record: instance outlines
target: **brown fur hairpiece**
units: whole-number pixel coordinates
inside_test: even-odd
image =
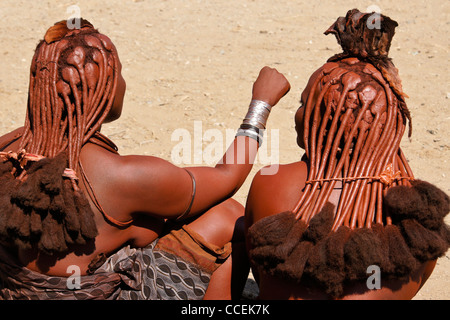
[[[29,249],[36,247],[42,252],[50,254],[65,252],[71,244],[83,245],[88,241],[95,238],[98,233],[95,223],[94,214],[86,198],[80,190],[74,191],[70,181],[61,177],[68,162],[66,153],[62,153],[53,158],[45,158],[39,161],[33,162],[29,165],[27,179],[23,181],[16,179],[9,171],[13,165],[11,161],[0,162],[0,206],[2,210],[0,217],[0,243],[7,245],[13,245],[21,249]]]
[[[356,56],[363,58],[370,57],[387,58],[393,36],[398,23],[390,18],[381,14],[375,13],[363,13],[356,9],[348,10],[346,17],[339,17],[337,20],[325,33],[327,35],[331,33],[335,35],[345,54]]]

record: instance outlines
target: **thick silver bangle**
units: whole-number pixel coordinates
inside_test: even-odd
[[[253,139],[257,141],[259,145],[259,147],[261,147],[263,140],[263,130],[260,130],[254,127],[253,128],[249,128],[243,129],[244,128],[239,128],[236,134],[236,138],[238,136],[246,136]]]
[[[272,106],[265,102],[260,100],[252,100],[247,113],[236,135],[237,136],[247,136],[255,140],[259,143],[259,146],[261,146],[263,141],[263,133],[266,127],[267,120],[269,116]]]
[[[265,102],[260,100],[252,100],[249,107],[248,111],[243,121],[243,124],[251,125],[256,127],[260,129],[265,129],[266,127],[267,120],[269,116],[272,106]]]

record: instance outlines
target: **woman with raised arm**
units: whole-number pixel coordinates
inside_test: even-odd
[[[412,299],[431,273],[438,257],[444,255],[450,245],[450,234],[443,220],[449,211],[449,197],[442,191],[429,183],[415,179],[407,160],[400,147],[400,141],[407,127],[407,120],[411,131],[411,120],[397,71],[388,55],[390,45],[397,23],[386,16],[360,12],[355,8],[339,19],[325,32],[335,35],[344,52],[334,56],[313,74],[301,96],[301,105],[295,115],[298,146],[305,151],[301,161],[280,166],[276,175],[256,174],[249,193],[246,208],[246,235],[253,273],[259,284],[260,299]]]
[[[120,117],[126,85],[121,72],[121,64],[115,47],[108,37],[100,33],[87,21],[82,19],[80,29],[69,29],[65,20],[57,23],[47,31],[44,39],[38,44],[31,64],[27,114],[24,127],[0,137],[0,241],[0,299],[227,299],[239,296],[248,274],[248,264],[243,262],[240,269],[232,268],[233,247],[244,241],[241,224],[244,208],[231,198],[243,183],[251,169],[270,110],[289,89],[289,84],[282,74],[268,67],[263,68],[253,86],[252,103],[241,127],[222,161],[214,167],[180,168],[162,159],[149,156],[121,156],[113,142],[100,133],[101,125]]]

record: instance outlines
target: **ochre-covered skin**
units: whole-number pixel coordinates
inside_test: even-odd
[[[312,75],[301,97],[302,104],[295,116],[298,145],[306,151],[301,161],[281,166],[277,174],[272,176],[256,175],[249,194],[246,210],[247,243],[254,273],[260,283],[260,298],[279,299],[291,298],[298,299],[318,298],[331,299],[411,299],[429,275],[437,258],[445,254],[450,244],[449,231],[443,219],[449,211],[450,201],[445,193],[427,182],[416,180],[400,147],[400,143],[410,118],[397,70],[387,55],[397,22],[381,15],[381,30],[368,29],[366,22],[370,15],[361,13],[356,9],[348,12],[347,16],[339,18],[326,32],[335,34],[344,52],[333,57]],[[366,284],[368,267],[374,265],[380,267],[382,289],[370,291]]]

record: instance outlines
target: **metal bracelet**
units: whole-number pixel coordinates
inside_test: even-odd
[[[263,142],[263,130],[259,130],[258,128],[251,126],[246,127],[248,128],[239,128],[236,134],[236,138],[238,136],[246,136],[253,139],[257,141],[259,145],[260,148]]]
[[[243,121],[242,125],[250,125],[255,127],[259,129],[265,129],[266,127],[267,120],[269,116],[272,106],[265,102],[260,100],[252,100],[250,104],[249,109]]]
[[[237,136],[247,136],[257,141],[260,147],[262,145],[263,139],[263,133],[266,127],[267,120],[269,116],[272,106],[265,102],[260,100],[252,100],[249,106],[248,111],[236,135]]]

